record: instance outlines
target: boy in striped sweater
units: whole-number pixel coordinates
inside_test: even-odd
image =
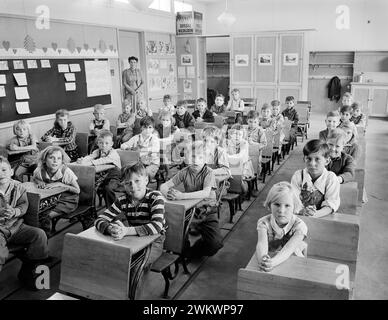
[[[119,240],[126,236],[144,236],[160,234],[162,235],[152,243],[150,255],[145,265],[146,271],[151,265],[162,253],[165,236],[166,222],[164,217],[165,207],[164,199],[160,191],[152,190],[147,188],[148,178],[145,167],[140,163],[125,168],[123,174],[123,182],[126,194],[117,198],[113,204],[102,214],[96,219],[95,224],[96,229],[100,232],[107,235],[111,235],[115,240]],[[128,228],[123,224],[119,218],[120,214],[124,214],[128,222]]]

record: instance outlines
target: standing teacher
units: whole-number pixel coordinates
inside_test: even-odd
[[[135,113],[137,107],[137,103],[138,99],[143,97],[143,93],[140,89],[143,84],[143,81],[141,71],[137,68],[138,62],[138,58],[132,56],[128,58],[129,66],[131,67],[123,71],[123,75],[122,79],[124,88],[124,98],[131,101],[132,109]]]

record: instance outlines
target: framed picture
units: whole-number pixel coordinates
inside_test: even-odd
[[[235,58],[235,66],[238,67],[244,67],[249,66],[249,55],[242,54],[244,55],[236,55]]]
[[[193,56],[190,54],[183,54],[185,55],[181,55],[181,65],[192,65],[193,63]]]
[[[265,53],[263,54],[258,54],[258,63],[259,65],[268,66],[272,66],[272,54]]]
[[[285,53],[283,56],[283,65],[286,66],[297,66],[298,64],[298,53]]]

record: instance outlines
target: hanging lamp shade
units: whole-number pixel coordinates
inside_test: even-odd
[[[131,4],[139,11],[143,11],[147,9],[151,4],[154,1],[152,0],[131,0]]]
[[[235,16],[232,14],[226,11],[224,11],[217,19],[220,23],[228,27],[229,27],[234,24],[234,23],[236,20]]]

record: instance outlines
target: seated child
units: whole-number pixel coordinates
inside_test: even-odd
[[[213,114],[207,107],[206,99],[200,98],[196,100],[197,110],[194,111],[192,115],[194,118],[196,122],[215,122]]]
[[[26,285],[30,288],[36,290],[34,276],[36,277],[35,268],[39,265],[43,264],[48,257],[48,246],[46,234],[41,229],[27,225],[23,223],[23,217],[26,213],[28,208],[28,202],[27,193],[23,185],[19,182],[11,179],[13,172],[7,159],[0,156],[0,272],[8,257],[10,248],[18,246],[22,246],[26,248],[21,257],[23,264],[18,274],[18,278]]]
[[[172,115],[175,114],[175,107],[172,101],[171,95],[167,94],[163,96],[163,103],[164,105],[160,108],[159,113],[163,112],[164,111],[170,112]]]
[[[345,133],[346,135],[345,143],[343,151],[344,152],[349,155],[356,161],[358,160],[360,155],[361,155],[361,151],[359,146],[357,142],[357,138],[354,135],[354,130],[353,125],[349,124],[343,124],[341,128]]]
[[[352,111],[352,117],[351,115],[350,121],[354,123],[357,127],[364,127],[366,126],[366,122],[365,119],[366,119],[365,115],[361,112],[361,108],[362,108],[361,104],[357,102],[355,102],[351,105]]]
[[[141,133],[133,137],[128,141],[122,144],[121,147],[122,150],[131,150],[140,152],[140,161],[144,166],[150,180],[154,178],[159,168],[160,162],[160,142],[158,137],[154,133],[154,121],[152,117],[147,116],[142,119],[140,123],[141,129]]]
[[[355,163],[353,158],[349,155],[343,152],[344,146],[345,146],[346,136],[345,132],[339,128],[332,130],[328,137],[327,143],[330,149],[330,156],[331,160],[327,167],[329,171],[334,172],[337,176],[338,180],[340,184],[355,180],[354,179],[355,169]]]
[[[240,93],[239,89],[236,88],[231,91],[231,98],[228,103],[226,110],[227,111],[232,111],[237,112],[236,114],[235,123],[243,124],[243,119],[242,114],[244,110],[245,105],[244,101],[240,98]]]
[[[69,113],[66,109],[61,109],[56,112],[56,119],[54,123],[54,127],[45,133],[41,138],[42,141],[60,145],[65,151],[70,158],[71,161],[76,161],[79,156],[77,144],[75,143],[76,135],[76,130],[72,123],[68,121],[69,117]]]
[[[273,125],[275,129],[277,132],[282,130],[284,123],[284,118],[282,114],[280,112],[280,101],[278,100],[274,100],[271,102],[272,110],[272,115]]]
[[[247,135],[245,138],[248,142],[250,146],[254,146],[260,154],[259,158],[258,159],[258,164],[257,173],[260,174],[261,170],[261,150],[267,146],[267,140],[265,132],[265,130],[260,126],[259,121],[259,115],[256,111],[252,110],[251,109],[248,113],[247,118],[248,126],[247,131]]]
[[[225,99],[224,95],[220,94],[217,94],[215,98],[215,103],[211,108],[211,113],[212,111],[214,116],[219,115],[224,113],[226,109],[225,103]]]
[[[64,150],[58,146],[50,146],[41,152],[39,165],[35,170],[33,174],[33,179],[39,188],[45,189],[48,188],[62,187],[66,188],[66,191],[62,193],[55,206],[50,212],[45,212],[45,217],[40,221],[41,227],[46,233],[50,233],[52,226],[51,219],[57,217],[67,214],[69,214],[76,210],[78,206],[80,188],[77,181],[77,177],[71,169],[65,165],[70,161]]]
[[[296,135],[299,119],[298,113],[297,112],[294,108],[295,102],[295,98],[292,96],[287,96],[285,101],[286,105],[286,109],[282,112],[283,117],[286,118],[291,121],[292,125],[291,126],[290,136],[291,140],[290,142],[293,143],[296,139]]]
[[[350,121],[352,110],[350,106],[342,106],[340,110],[340,123],[338,126],[338,128],[342,128],[344,125],[348,125],[352,127],[353,133],[356,139],[358,139],[358,133],[356,125],[352,122]]]
[[[187,108],[187,101],[183,100],[182,100],[180,101],[179,101],[176,108],[176,112],[174,115],[175,121],[175,125],[179,128],[185,128],[194,131],[194,123],[195,121],[192,115],[186,110]]]
[[[172,179],[161,185],[160,190],[165,197],[170,200],[197,199],[204,199],[196,207],[199,211],[201,207],[206,206],[198,216],[201,220],[196,227],[201,236],[201,238],[195,242],[195,244],[186,250],[185,255],[190,258],[198,258],[204,256],[213,256],[222,246],[222,239],[218,225],[217,210],[210,204],[212,199],[215,203],[216,196],[215,192],[216,188],[216,184],[214,172],[205,163],[205,155],[203,143],[200,141],[195,141],[193,144],[187,147],[187,152],[185,152],[185,161],[189,166],[184,168],[177,173]],[[185,192],[180,192],[174,188],[183,183]]]
[[[285,261],[293,254],[300,257],[304,257],[307,245],[304,241],[307,235],[307,226],[300,218],[295,215],[302,207],[299,199],[290,183],[286,182],[279,182],[272,186],[265,201],[264,205],[271,213],[259,219],[257,223],[258,240],[256,248],[256,256],[258,260],[260,270],[268,272]]]
[[[319,140],[326,143],[328,134],[334,129],[338,127],[340,120],[340,116],[338,112],[336,111],[331,111],[327,113],[327,114],[325,122],[327,127],[328,128],[319,132]]]
[[[181,130],[175,126],[175,119],[170,111],[164,110],[159,113],[159,122],[156,127],[156,131],[158,134],[160,141],[160,156],[161,164],[169,164],[171,161],[171,151],[174,147],[176,143],[179,139],[178,135]]]
[[[261,127],[264,129],[270,128],[270,129],[274,130],[275,128],[273,119],[271,118],[272,114],[271,106],[268,103],[264,103],[261,109],[261,116],[259,122],[260,127]]]
[[[344,106],[351,106],[353,102],[353,97],[351,93],[349,92],[345,92],[342,97],[341,101],[341,105],[340,108]]]
[[[39,152],[37,146],[37,139],[32,133],[30,125],[24,120],[18,120],[13,126],[13,132],[15,135],[9,142],[7,148],[11,151],[29,151],[18,156],[17,164],[14,168],[14,178],[19,181],[23,183],[23,175],[28,173],[32,174],[35,169],[37,165],[39,156]],[[16,158],[9,155],[8,158],[10,161]]]
[[[100,131],[100,132],[97,138],[97,143],[98,149],[93,151],[91,154],[83,158],[78,159],[77,163],[84,165],[93,166],[105,165],[112,164],[116,167],[109,170],[96,173],[95,186],[95,190],[104,190],[109,183],[112,176],[120,176],[121,164],[120,156],[114,148],[113,150],[113,134],[109,131]],[[105,199],[105,204],[112,203],[112,199],[107,199],[107,194],[103,192]]]
[[[88,141],[88,153],[90,153],[95,149],[97,148],[96,143],[96,138],[101,130],[110,130],[110,122],[109,120],[105,118],[105,109],[104,105],[100,104],[96,104],[94,107],[94,111],[93,112],[94,117],[95,118],[90,121],[89,130],[90,135]]]
[[[336,176],[333,172],[328,171],[326,167],[330,161],[330,151],[327,144],[317,139],[308,141],[303,149],[304,160],[306,165],[306,169],[297,170],[292,177],[291,182],[298,194],[303,205],[303,209],[298,214],[317,217],[322,217],[337,211],[340,204],[340,185]]]
[[[162,195],[159,191],[153,190],[147,188],[148,180],[148,175],[145,168],[140,162],[134,165],[126,167],[123,173],[123,183],[125,190],[125,195],[118,197],[113,204],[98,217],[95,222],[95,226],[98,231],[103,234],[112,236],[114,240],[119,240],[126,236],[147,236],[160,234],[161,236],[152,243],[150,253],[144,267],[147,272],[152,263],[158,259],[163,251],[163,246],[165,238],[166,223],[165,218],[165,203]],[[118,217],[123,213],[125,216],[129,225],[127,228]]]
[[[126,129],[132,125],[135,121],[135,115],[132,111],[132,109],[131,100],[125,99],[124,98],[122,110],[123,111],[119,116],[117,122],[118,133],[117,140],[121,145],[121,140],[124,134],[125,130]]]

